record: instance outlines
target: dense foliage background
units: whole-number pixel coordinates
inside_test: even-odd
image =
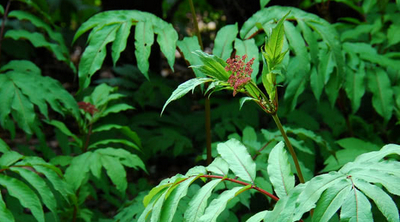
[[[292,13],[285,21],[285,37],[283,49],[288,50],[276,79],[279,102],[278,114],[291,143],[295,147],[306,182],[323,173],[338,170],[361,154],[379,150],[386,144],[400,144],[400,2],[385,0],[287,0],[283,1],[207,0],[194,0],[197,23],[193,23],[189,0],[112,1],[108,0],[15,0],[1,2],[1,16],[0,93],[0,221],[137,221],[144,210],[143,199],[149,203],[144,197],[165,178],[184,173],[198,165],[207,165],[205,117],[206,98],[203,87],[169,104],[160,117],[165,103],[179,84],[203,74],[188,66],[201,64],[190,52],[202,49],[197,41],[195,24],[198,25],[204,50],[225,60],[234,55],[247,54],[255,58],[253,78],[257,84],[262,85],[263,60],[261,50],[270,36],[269,32],[288,11]],[[257,164],[257,184],[272,194],[276,188],[270,180],[266,169],[271,150],[283,139],[272,119],[254,103],[240,103],[240,95],[233,97],[231,91],[217,91],[210,96],[212,154],[213,158],[219,157],[218,144],[234,138],[241,142]],[[233,199],[218,217],[218,221],[244,221],[260,211],[273,209],[275,202],[255,191]],[[375,161],[392,160],[396,163],[387,176],[371,181],[390,194],[395,204],[399,206],[399,188],[400,174],[397,167],[400,153],[397,147],[385,155],[395,154]],[[204,183],[194,182],[183,198],[173,221],[182,221],[185,207]],[[374,221],[398,221],[398,217],[390,219],[376,202],[371,202]],[[217,188],[210,199],[215,199],[225,190],[235,190],[229,183]],[[311,221],[309,212],[301,218]],[[330,220],[339,221],[340,212]]]

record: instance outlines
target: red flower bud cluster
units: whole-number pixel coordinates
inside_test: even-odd
[[[234,89],[233,94],[234,97],[240,89],[251,80],[251,75],[253,71],[251,67],[254,61],[253,57],[249,62],[245,63],[245,59],[247,58],[247,55],[243,55],[241,59],[240,56],[236,56],[236,57],[232,59],[230,58],[227,59],[227,64],[228,64],[225,68],[226,71],[231,71],[232,75],[229,77],[228,82]]]
[[[92,115],[96,112],[98,112],[98,110],[93,104],[86,102],[81,101],[83,102],[78,102],[79,109],[81,109],[88,113],[90,113]]]

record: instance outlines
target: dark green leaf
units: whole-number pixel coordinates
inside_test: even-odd
[[[9,209],[7,209],[5,202],[3,200],[1,192],[0,193],[0,220],[3,222],[15,222],[14,216],[12,214]],[[0,7],[1,9],[1,4]]]
[[[117,190],[122,191],[120,192],[124,193],[127,187],[126,172],[123,166],[119,160],[118,158],[113,157],[106,155],[102,155],[101,158],[101,162],[104,167],[106,170],[107,174],[110,178],[112,182],[116,185]]]
[[[369,89],[373,94],[372,100],[372,104],[376,111],[380,115],[387,121],[392,117],[392,113],[394,105],[393,96],[393,91],[391,87],[390,80],[385,72],[381,69],[377,68],[375,72],[368,72],[368,85]]]
[[[101,29],[91,33],[89,41],[89,45],[86,48],[82,55],[81,60],[79,64],[79,73],[78,71],[79,76],[80,88],[82,90],[87,87],[90,83],[90,79],[95,72],[100,69],[105,58],[106,54],[106,45],[111,42],[115,41],[117,31],[121,27],[117,24],[106,26]]]
[[[344,86],[349,99],[350,99],[352,105],[352,109],[353,113],[357,112],[358,108],[359,108],[361,103],[361,99],[363,96],[365,92],[365,66],[363,62],[362,61],[357,71],[352,71],[354,70],[348,69],[346,71],[346,77],[345,84]]]
[[[127,42],[128,37],[130,33],[130,28],[131,30],[132,23],[128,21],[124,21],[126,22],[122,22],[116,34],[116,36],[115,40],[112,45],[112,53],[113,65],[115,66],[120,57],[120,53],[125,50]]]

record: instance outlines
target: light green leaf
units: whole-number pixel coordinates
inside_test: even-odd
[[[58,219],[57,212],[57,203],[55,197],[50,189],[42,178],[32,171],[28,169],[24,168],[16,167],[11,167],[10,170],[17,173],[21,175],[21,177],[25,179],[28,183],[32,185],[32,187],[36,189],[46,207],[53,213],[54,219]]]
[[[157,41],[160,46],[160,48],[163,53],[167,59],[169,65],[173,72],[174,69],[173,64],[174,66],[175,58],[176,44],[178,40],[178,35],[176,31],[171,24],[166,24],[161,27],[157,26],[154,29],[154,31],[157,35]]]
[[[161,211],[161,214],[160,221],[171,222],[173,219],[177,209],[180,200],[187,195],[187,193],[189,186],[199,177],[192,177],[190,178],[189,178],[177,185],[178,187],[172,191],[165,202],[164,201],[163,207]]]
[[[72,186],[75,191],[81,186],[83,182],[89,178],[89,167],[91,152],[87,152],[85,153],[75,157],[74,158],[71,162],[70,166],[67,168],[64,175],[67,182],[72,185]]]
[[[365,153],[357,157],[355,161],[356,162],[360,163],[365,162],[377,162],[389,155],[394,154],[400,155],[400,146],[395,144],[387,144],[389,145],[385,145],[380,151]]]
[[[177,45],[182,53],[186,61],[191,65],[197,65],[201,64],[201,62],[200,58],[193,53],[194,52],[200,50],[201,50],[198,40],[197,36],[194,36],[190,37],[186,37],[182,40],[177,41]],[[193,69],[194,73],[195,73],[196,77],[205,77],[205,74],[201,73],[198,69]]]
[[[391,197],[387,194],[380,188],[376,186],[364,181],[360,179],[354,179],[354,183],[357,188],[359,189],[370,198],[373,200],[378,208],[387,219],[390,222],[398,222],[399,220],[399,212],[394,202]]]
[[[350,99],[352,106],[352,113],[356,113],[359,108],[361,103],[361,99],[363,96],[365,92],[365,67],[364,62],[361,62],[359,67],[357,71],[352,71],[354,70],[348,69],[346,71],[346,78],[344,86],[348,97]]]
[[[237,23],[231,25],[227,25],[223,27],[218,31],[214,42],[213,55],[215,55],[219,57],[225,61],[230,57],[233,50],[232,44],[236,37],[238,33],[238,27]]]
[[[292,189],[288,196],[279,199],[275,206],[273,210],[271,211],[266,212],[265,216],[264,221],[294,221],[293,218],[295,210],[296,204],[296,200],[298,197],[300,193],[304,191],[304,188],[308,183],[304,184],[300,184],[298,185],[293,189]]]
[[[38,197],[27,185],[20,181],[14,178],[1,174],[0,175],[0,185],[6,188],[10,195],[18,199],[22,206],[27,208],[31,210],[32,213],[36,220],[40,222],[44,222],[45,221],[44,216],[44,214],[40,199]]]
[[[149,78],[148,74],[149,66],[149,58],[151,50],[151,46],[153,45],[154,41],[154,34],[152,26],[153,25],[149,22],[145,21],[143,22],[139,21],[136,26],[135,31],[135,49],[136,47],[135,54],[136,58],[138,67],[140,71],[144,74],[147,79]]]
[[[377,183],[381,184],[391,193],[396,195],[400,195],[400,187],[396,185],[400,183],[400,172],[399,168],[400,164],[399,162],[393,162],[395,161],[387,162],[383,162],[372,164],[371,163],[365,164],[355,165],[355,169],[351,170],[351,175],[364,180],[370,183]]]
[[[182,97],[188,93],[189,91],[193,91],[196,87],[207,82],[209,82],[213,80],[209,78],[193,78],[195,79],[191,79],[179,85],[173,92],[169,98],[165,103],[162,110],[161,114],[161,116],[164,111],[166,107],[169,103]]]
[[[270,1],[271,0],[260,0],[260,8],[264,8]]]
[[[226,82],[229,78],[231,74],[224,69],[228,65],[225,61],[218,57],[214,55],[210,55],[201,51],[197,51],[192,53],[194,54],[194,55],[199,57],[200,59],[202,64],[197,65],[192,65],[191,68],[196,69],[197,69],[203,73],[218,80]]]
[[[314,178],[308,182],[304,190],[299,196],[296,202],[299,206],[297,208],[294,216],[294,220],[299,220],[305,212],[307,212],[312,209],[316,206],[315,204],[319,199],[322,193],[328,188],[333,186],[339,182],[340,180],[344,178],[344,175],[340,174],[336,172],[330,172],[329,174],[325,174]]]
[[[2,197],[1,192],[0,193],[0,220],[4,222],[15,222],[14,216],[12,214],[8,208],[7,210],[7,207]],[[0,4],[0,8],[2,7]]]
[[[130,109],[134,109],[135,108],[127,104],[119,103],[121,104],[116,104],[106,108],[102,113],[101,111],[101,117],[107,116],[108,114],[113,113],[118,113],[122,111],[125,111]]]
[[[209,205],[205,211],[204,215],[200,216],[199,222],[216,222],[218,217],[226,207],[227,203],[232,199],[238,195],[243,187],[234,187],[233,189],[227,190],[220,194],[218,198],[213,200]]]
[[[371,210],[371,206],[368,200],[363,193],[356,189],[351,189],[342,206],[340,216],[340,221],[347,222],[356,221],[369,222],[373,222],[372,214]]]
[[[112,87],[104,83],[103,83],[97,86],[96,86],[96,87],[89,97],[85,97],[84,100],[89,102],[93,104],[95,107],[99,108],[107,105],[107,103],[113,100],[123,97],[123,95],[121,94],[114,93],[117,89],[117,87]]]
[[[394,108],[393,93],[393,89],[392,91],[390,80],[386,72],[379,68],[377,68],[375,72],[368,72],[368,85],[369,89],[373,94],[372,100],[372,104],[377,113],[383,117],[385,121],[389,121],[392,116],[393,106]]]
[[[256,175],[256,165],[248,152],[246,147],[242,143],[236,139],[233,138],[224,143],[219,143],[217,147],[218,152],[224,160],[228,163],[230,168],[236,176],[240,178],[245,181],[251,182],[253,185]]]
[[[227,175],[229,170],[229,166],[227,162],[223,159],[220,157],[218,157],[214,159],[214,160],[206,169],[211,172],[216,174],[225,176]]]
[[[7,151],[3,153],[0,158],[0,166],[5,167],[7,167],[13,164],[23,158],[23,156],[17,152],[13,151]]]
[[[260,212],[259,212],[256,214],[252,216],[248,219],[247,218],[246,222],[262,222],[262,221],[265,217],[268,211],[262,211]]]
[[[392,45],[394,45],[400,42],[400,25],[396,24],[393,24],[389,27],[387,35],[388,39],[388,47]],[[400,1],[398,0],[397,1],[399,6]]]
[[[348,179],[342,179],[335,185],[326,189],[322,195],[317,203],[313,216],[313,221],[329,221],[332,216],[337,212],[342,205],[345,199],[348,195],[351,190],[352,185]]]
[[[252,66],[253,71],[251,75],[252,80],[255,81],[259,71],[259,51],[254,39],[243,40],[236,38],[235,43],[236,55],[243,56],[243,55],[247,55],[245,62],[247,62],[254,58],[254,61]]]
[[[3,72],[7,71],[8,70],[14,70],[14,71],[26,74],[37,75],[41,75],[41,71],[40,68],[36,66],[33,62],[26,60],[13,60],[4,65],[2,67],[1,65],[0,71]]]
[[[102,178],[101,177],[102,162],[101,161],[101,154],[100,156],[97,152],[93,152],[90,157],[90,161],[89,166],[90,170],[93,175],[94,176],[98,179]]]
[[[132,23],[128,21],[126,21],[121,23],[119,28],[116,34],[116,36],[115,40],[112,44],[112,53],[113,65],[116,66],[116,64],[119,59],[121,52],[125,50],[127,42],[128,37],[130,33],[130,28],[131,30]]]
[[[120,159],[110,156],[106,155],[102,155],[101,158],[101,162],[104,167],[106,170],[107,174],[110,178],[112,182],[116,185],[117,190],[122,191],[120,192],[124,193],[127,187],[126,172],[123,166],[119,160]]]
[[[111,42],[115,41],[117,31],[121,27],[117,24],[106,26],[105,27],[95,32],[91,32],[89,45],[86,48],[82,55],[81,60],[79,64],[79,73],[78,71],[80,86],[80,90],[85,89],[90,83],[90,79],[95,72],[100,69],[105,58],[106,54],[106,45]]]
[[[293,189],[295,183],[295,179],[293,173],[291,172],[291,168],[290,164],[288,160],[288,155],[284,147],[284,143],[281,141],[273,148],[269,155],[268,160],[268,166],[267,171],[268,169],[269,178],[271,182],[274,187],[274,190],[278,197],[281,198],[288,195],[291,189]]]
[[[7,144],[0,138],[0,152],[3,153],[3,154],[8,152],[11,151]]]
[[[190,222],[195,222],[199,221],[200,217],[202,216],[207,205],[208,198],[209,198],[213,190],[222,180],[221,179],[217,179],[209,182],[200,189],[192,199],[189,203],[189,205],[184,215],[185,221]]]

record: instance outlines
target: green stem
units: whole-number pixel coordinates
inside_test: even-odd
[[[283,137],[285,141],[291,155],[293,159],[296,169],[300,182],[303,183],[305,182],[303,175],[300,168],[297,156],[285,132],[277,114],[273,114],[272,116]]]
[[[209,98],[206,94],[205,105],[205,130],[206,138],[207,158],[207,164],[211,164],[212,160],[211,151],[211,119],[210,102]],[[197,38],[202,51],[204,49],[203,46],[201,35],[198,26],[198,24],[196,15],[193,2],[192,0],[189,0],[193,22]]]

